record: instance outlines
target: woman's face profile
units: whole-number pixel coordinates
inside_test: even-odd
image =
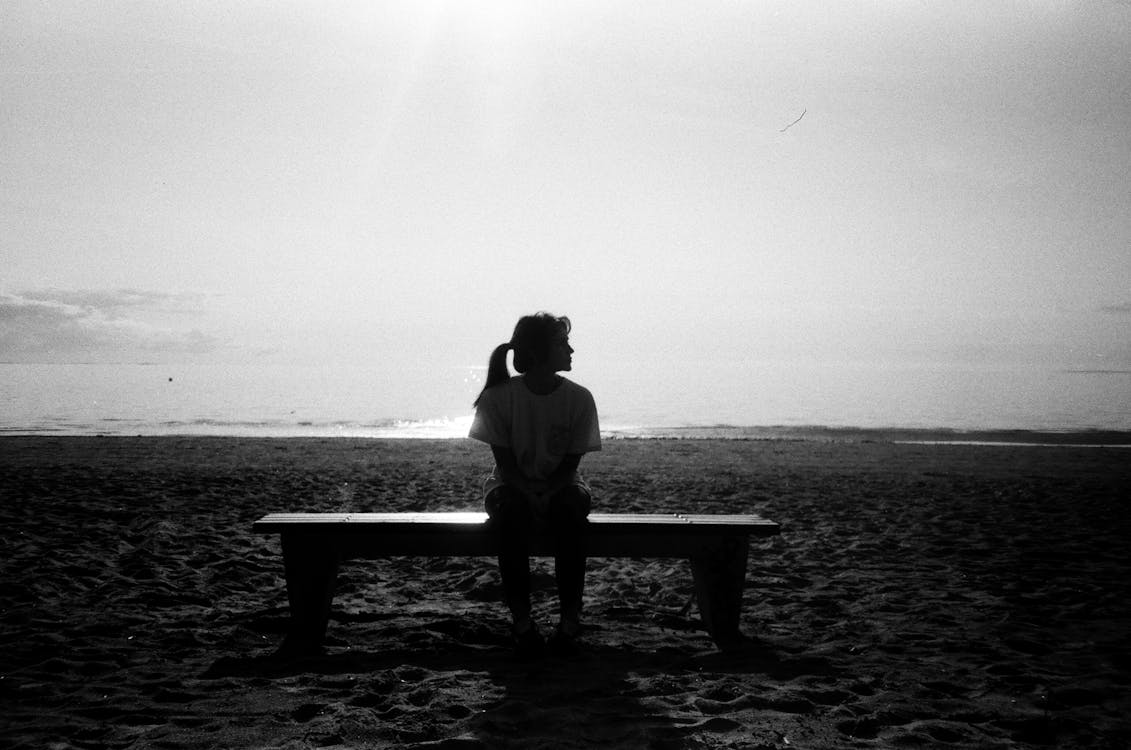
[[[560,371],[568,371],[572,369],[572,358],[571,356],[574,351],[569,342],[568,334],[563,332],[555,336],[551,344],[549,352],[549,365],[555,372]]]

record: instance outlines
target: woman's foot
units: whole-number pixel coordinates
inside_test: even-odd
[[[515,623],[512,627],[512,635],[514,639],[516,651],[519,657],[524,660],[532,659],[541,656],[545,649],[545,641],[532,620],[527,619]]]
[[[581,626],[578,620],[563,618],[560,622],[554,634],[549,640],[549,648],[552,653],[559,656],[571,656],[576,654],[578,649],[577,640],[581,632]]]

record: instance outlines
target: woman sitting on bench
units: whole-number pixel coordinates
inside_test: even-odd
[[[520,656],[537,656],[546,645],[531,617],[528,537],[535,528],[545,528],[555,540],[555,570],[561,618],[550,644],[557,651],[570,652],[579,633],[585,569],[584,532],[591,503],[591,490],[577,470],[583,454],[601,449],[598,417],[593,395],[585,388],[557,374],[571,369],[570,320],[539,312],[519,319],[510,342],[496,347],[490,358],[486,384],[475,403],[476,413],[468,436],[491,445],[496,466],[485,484],[485,507],[500,536],[499,564],[505,600],[513,618],[512,631]],[[512,377],[507,366],[507,351],[514,349],[513,365],[520,375]]]

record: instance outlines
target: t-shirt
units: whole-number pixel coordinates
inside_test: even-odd
[[[564,456],[601,450],[601,443],[597,411],[593,397],[587,389],[563,377],[555,390],[547,394],[535,394],[527,386],[521,376],[516,376],[482,393],[469,433],[471,438],[493,445],[510,448],[514,454],[519,468],[526,478],[534,482],[546,480],[559,465]],[[502,484],[497,468],[484,486],[487,493]],[[588,489],[582,478],[575,474],[573,483]]]

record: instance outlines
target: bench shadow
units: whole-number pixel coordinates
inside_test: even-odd
[[[843,676],[845,670],[826,657],[794,652],[798,649],[789,649],[781,644],[755,638],[749,639],[728,651],[694,655],[687,660],[687,667],[699,671],[726,674],[759,674],[778,682],[786,682],[802,677],[818,676],[829,677]]]
[[[317,656],[285,657],[273,652],[255,656],[218,658],[201,676],[206,679],[281,680],[309,674],[314,682],[337,675],[379,674],[391,670],[432,675],[477,673],[488,680],[474,712],[450,730],[462,740],[449,739],[452,747],[514,748],[536,746],[562,746],[563,737],[581,747],[655,747],[657,737],[670,736],[679,729],[670,719],[648,708],[632,690],[627,678],[636,669],[658,668],[647,655],[608,649],[585,650],[568,657],[547,656],[529,661],[520,660],[505,642],[497,646],[454,646],[446,643],[442,650],[407,648],[382,651],[355,649]],[[372,721],[384,720],[374,715]]]
[[[335,675],[378,675],[389,672],[421,674],[440,684],[478,675],[483,691],[466,704],[470,711],[436,730],[449,744],[419,746],[504,748],[542,746],[683,748],[696,728],[671,715],[670,707],[643,685],[641,675],[670,676],[678,681],[706,673],[764,675],[767,679],[787,681],[799,676],[835,674],[840,671],[824,658],[781,652],[772,645],[755,640],[727,653],[673,648],[656,651],[635,650],[631,646],[588,643],[576,654],[566,657],[549,656],[525,662],[515,656],[503,632],[486,623],[474,633],[462,632],[458,642],[427,637],[458,626],[442,618],[397,633],[399,643],[386,650],[355,648],[334,650],[324,655],[286,658],[275,653],[219,658],[202,675],[207,679],[281,680],[307,674],[315,684]],[[365,713],[360,720],[371,722],[404,720]],[[396,696],[380,696],[383,704]],[[343,695],[343,703],[357,702]]]

